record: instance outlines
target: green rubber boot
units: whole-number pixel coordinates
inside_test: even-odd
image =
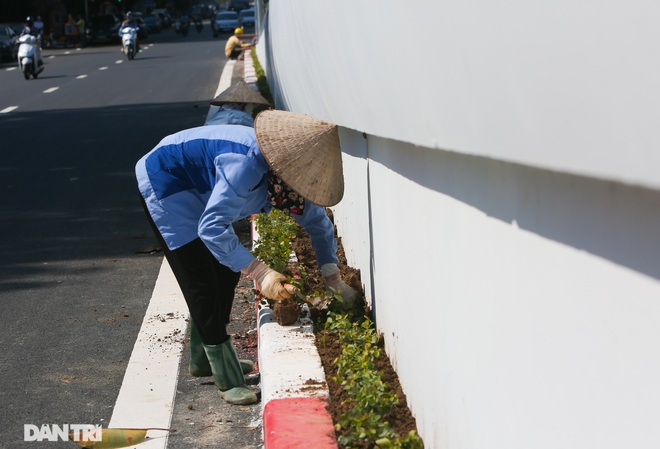
[[[192,377],[208,377],[213,375],[210,364],[203,347],[201,337],[193,321],[190,319],[190,353],[189,372]],[[243,374],[248,374],[254,370],[254,363],[250,360],[239,359],[239,361]]]
[[[235,349],[230,338],[227,342],[217,345],[203,345],[207,357],[211,367],[214,381],[217,387],[220,397],[230,404],[239,405],[244,405],[253,404],[258,402],[258,398],[254,390],[247,387]]]

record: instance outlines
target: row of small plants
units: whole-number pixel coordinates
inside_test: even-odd
[[[291,241],[297,233],[297,224],[287,213],[274,209],[268,215],[262,214],[254,218],[259,240],[253,251],[256,257],[280,272],[293,272],[289,279],[303,295],[309,298],[323,295],[328,299],[324,313],[316,316],[315,327],[338,338],[342,349],[341,355],[334,360],[337,375],[332,380],[343,386],[351,406],[350,411],[342,416],[335,424],[339,445],[344,448],[363,447],[366,442],[372,447],[399,449],[421,449],[423,445],[421,440],[414,430],[407,435],[400,437],[385,418],[398,403],[398,397],[388,389],[374,363],[382,353],[378,343],[381,337],[376,330],[372,321],[365,314],[355,314],[355,308],[347,309],[347,305],[343,304],[338,292],[306,292],[304,285],[305,269],[297,265],[291,270]]]
[[[360,321],[351,321],[348,315],[337,314],[330,312],[324,324],[325,330],[336,334],[342,349],[341,355],[334,361],[338,374],[332,379],[343,386],[353,407],[339,419],[335,426],[337,431],[343,431],[338,438],[338,443],[347,448],[364,441],[373,442],[379,448],[419,449],[423,447],[422,441],[414,430],[402,437],[393,429],[389,422],[384,419],[398,403],[398,397],[388,389],[375,365],[375,361],[381,356],[381,349],[379,345],[381,338],[370,319],[366,317]]]

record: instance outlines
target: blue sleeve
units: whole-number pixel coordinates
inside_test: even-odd
[[[337,252],[338,246],[334,234],[334,225],[326,213],[325,208],[306,201],[303,216],[291,214],[295,221],[306,230],[310,237],[319,267],[327,263],[338,263]]]
[[[249,156],[233,153],[218,155],[215,161],[216,167],[216,182],[206,206],[205,210],[199,221],[198,234],[217,260],[231,269],[238,272],[256,258],[241,244],[232,227],[232,223],[240,218],[241,211],[249,194],[259,183],[263,175],[253,160]]]

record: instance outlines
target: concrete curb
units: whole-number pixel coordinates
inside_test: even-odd
[[[294,325],[282,326],[275,321],[272,309],[262,308],[258,313],[258,349],[262,396],[264,445],[264,449],[297,448],[307,448],[324,449],[337,448],[332,418],[327,410],[329,395],[322,365],[315,344],[315,338],[308,309],[304,310],[307,315]]]
[[[254,85],[257,81],[256,71],[254,67],[253,61],[251,55],[251,51],[244,51],[244,80],[246,83]]]

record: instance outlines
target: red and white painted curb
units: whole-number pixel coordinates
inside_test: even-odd
[[[244,81],[249,84],[257,84],[257,77],[253,62],[251,55],[251,51],[244,51]]]
[[[286,326],[279,325],[274,319],[272,310],[266,307],[258,311],[258,326],[259,330],[258,345],[263,412],[264,449],[282,449],[307,448],[324,449],[337,448],[332,418],[327,409],[329,394],[321,361],[316,348],[312,322],[308,315],[292,325]]]

